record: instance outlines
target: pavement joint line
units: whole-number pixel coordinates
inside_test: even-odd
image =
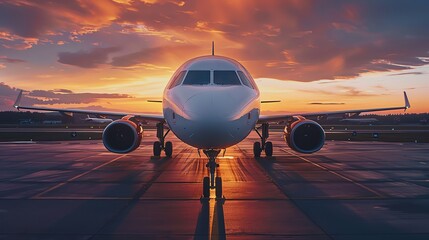
[[[82,157],[83,158],[79,158],[73,161],[77,162],[80,162],[84,160],[98,156],[102,154],[103,153],[98,153],[98,154],[94,156],[94,155]],[[45,170],[60,170],[62,169],[58,169],[57,166],[53,166],[53,167],[48,168]],[[62,155],[62,153],[55,153],[54,156],[58,155]],[[74,153],[77,151],[72,151],[69,153]],[[70,168],[66,168],[64,169],[68,169]]]
[[[295,181],[282,182],[281,178],[277,178],[277,173],[287,173],[294,170],[289,167],[294,166],[301,168],[302,172],[296,174],[302,174],[306,172],[314,172],[311,170],[306,170],[300,166],[310,166],[306,162],[290,153],[289,153],[284,150],[291,150],[286,147],[280,147],[282,144],[276,141],[275,144],[280,146],[276,149],[275,157],[280,156],[282,158],[273,159],[265,158],[263,157],[255,160],[253,157],[252,147],[248,140],[239,145],[245,150],[240,153],[235,146],[228,150],[234,157],[234,159],[241,159],[247,168],[252,175],[256,173],[261,174],[261,178],[266,176],[269,181],[269,184],[274,184],[277,188],[286,186],[282,184],[288,184]],[[232,202],[238,205],[252,202],[263,205],[280,204],[280,201],[285,202],[295,208],[300,214],[308,217],[307,212],[311,215],[311,210],[307,210],[304,203],[304,207],[300,208],[301,202],[312,204],[316,202],[322,202],[322,204],[338,204],[334,202],[340,201],[339,203],[361,204],[360,200],[364,204],[370,202],[376,204],[381,204],[392,201],[400,201],[400,204],[409,204],[410,199],[415,206],[422,206],[426,205],[428,199],[427,196],[416,196],[407,193],[405,197],[395,196],[385,193],[383,198],[379,198],[373,194],[366,194],[356,197],[350,196],[348,197],[344,196],[344,197],[336,195],[320,196],[310,195],[311,197],[291,197],[287,199],[265,199],[261,198],[257,199],[245,198],[241,199],[237,198],[227,198],[225,202]],[[63,202],[75,200],[83,202],[88,201],[88,202],[93,201],[92,203],[106,203],[110,200],[119,206],[118,211],[112,212],[115,216],[112,220],[114,224],[115,222],[129,211],[134,211],[134,204],[142,204],[159,201],[166,205],[173,204],[176,202],[185,202],[191,204],[196,202],[196,198],[167,198],[160,196],[161,198],[156,198],[158,195],[154,194],[155,198],[144,198],[144,196],[148,196],[149,191],[155,187],[154,185],[149,186],[147,191],[141,191],[144,187],[143,185],[139,185],[134,191],[128,194],[117,194],[118,197],[115,197],[115,194],[100,194],[100,197],[89,197],[91,193],[87,194],[83,193],[81,197],[74,195],[70,195],[63,198],[60,196],[63,189],[60,188],[61,191],[56,191],[36,199],[47,199],[49,205],[51,200],[52,203],[64,201]],[[358,236],[355,238],[365,238],[368,234],[368,237],[375,237],[384,238],[394,237],[395,235],[404,236],[408,236],[412,238],[415,236],[423,235],[424,237],[429,236],[427,230],[428,229],[422,229],[423,233],[415,233],[411,232],[392,234],[391,232],[385,231],[378,233],[373,233],[367,234],[359,232],[353,232],[349,233],[345,232],[336,234],[331,232],[328,227],[323,229],[316,224],[315,227],[319,227],[319,231],[316,233],[305,232],[299,233],[275,233],[255,231],[243,232],[231,232],[225,237],[245,237],[256,238],[260,237],[273,238],[280,236],[285,236],[282,238],[287,238],[293,236],[300,236],[304,239],[308,237],[315,236],[330,238],[347,238],[347,236]],[[167,165],[165,169],[163,165],[161,165],[166,163],[161,157],[159,160],[160,165],[157,165],[158,159],[150,159],[150,161],[158,166],[153,172],[162,174],[160,177],[151,184],[162,184],[170,182],[156,182],[163,176],[176,172],[180,172],[180,165],[185,162],[190,161],[198,162],[205,158],[201,158],[195,157],[196,153],[195,149],[184,145],[183,148],[187,148],[187,152],[179,153],[173,155],[175,158],[173,163]],[[162,235],[149,232],[137,233],[128,233],[124,234],[120,233],[112,233],[105,230],[110,228],[110,223],[105,226],[97,232],[97,228],[94,229],[96,233],[89,233],[84,236],[91,239],[98,238],[122,238],[126,239],[135,236],[142,238],[148,238],[165,237],[165,236],[174,238],[174,236],[178,237],[183,236],[188,236],[192,238],[204,237],[208,235],[202,235],[176,233]],[[330,161],[325,161],[319,158],[324,156],[324,154],[314,154],[308,159],[325,167],[326,169],[323,169],[312,167],[310,169],[315,169],[319,172],[327,174],[332,174],[327,169],[342,174],[354,180],[354,181],[368,185],[368,187],[373,188],[372,183],[379,183],[392,182],[394,183],[400,181],[403,177],[394,178],[393,180],[385,181],[361,181],[350,175],[347,171],[361,170],[361,171],[378,169],[382,170],[386,170],[386,168],[372,167],[367,168],[361,167],[343,170],[338,169],[334,166],[326,165]],[[120,161],[107,167],[108,169],[103,168],[96,171],[110,171],[110,168],[116,167],[117,164],[121,165],[129,160],[135,159],[139,156],[146,161],[149,154],[147,152],[142,151],[142,149],[146,150],[146,147],[140,147],[139,152],[133,155],[128,155],[127,158]],[[48,236],[45,238],[53,237],[70,236],[76,237],[84,234],[72,234],[64,233],[66,234],[35,233],[36,236]],[[29,197],[13,198],[0,198],[0,206],[10,200],[21,200],[26,204],[32,201]],[[391,170],[402,170],[413,169],[423,172],[427,170],[423,164],[423,167],[405,168],[400,167],[400,169],[396,168],[388,168]],[[25,235],[25,233],[9,232],[10,236],[0,234],[0,236],[12,238],[17,237],[21,237]],[[93,182],[102,184],[107,182],[84,181],[85,177],[74,181],[70,184],[81,183],[86,183]],[[353,187],[353,183],[343,181],[337,178],[336,182],[342,183]],[[281,194],[286,196],[294,191],[289,192],[288,188],[284,188],[284,192],[280,189]],[[57,181],[53,182],[34,182],[37,183],[48,183],[52,186],[63,181]],[[393,161],[386,161],[380,160],[381,164],[376,166],[387,165]],[[286,168],[278,168],[270,169],[269,165],[279,165]],[[94,166],[90,166],[77,172],[73,172],[76,174],[86,171]],[[226,226],[234,228],[234,224],[228,225],[232,222],[226,219]],[[249,181],[243,181],[243,188],[246,188],[247,184],[253,184]],[[132,198],[136,193],[141,193],[142,195],[137,199]],[[345,163],[349,163],[356,164],[361,161],[346,161]],[[230,166],[225,164],[225,167],[240,167],[233,164]],[[267,195],[258,195],[262,193],[256,193],[253,196],[259,197]],[[125,212],[122,206],[127,204],[129,208],[125,208]],[[55,155],[55,158],[61,159],[61,155]],[[310,219],[309,225],[313,225],[312,223],[312,218],[308,218]],[[313,180],[309,179],[308,183],[313,184]],[[104,156],[104,158],[110,159],[114,157]],[[332,183],[332,180],[328,180],[325,183]],[[406,180],[407,183],[413,183],[413,181]],[[270,209],[267,211],[278,211],[275,209]],[[216,235],[216,230],[211,232],[212,234]],[[180,183],[180,182],[171,181],[170,183]],[[330,179],[334,177],[334,184],[336,178],[332,175]],[[94,164],[99,164],[104,161],[100,161]],[[60,168],[64,169],[67,164]],[[355,151],[362,151],[360,148]],[[175,171],[171,171],[172,168],[176,169]],[[102,159],[102,155],[97,158]],[[152,175],[148,178],[152,180]],[[194,179],[199,179],[199,174],[198,176]],[[275,179],[271,180],[271,175]],[[109,217],[106,217],[107,221],[109,221]],[[231,183],[238,182],[233,180]],[[330,233],[323,234],[325,231]],[[378,187],[373,187],[377,190],[378,190]],[[411,213],[414,214],[422,214],[420,213]],[[2,156],[6,158],[10,156]],[[47,189],[46,185],[43,189]],[[168,226],[160,226],[164,227],[168,228]],[[199,183],[197,182],[189,182],[192,183]],[[41,200],[33,200],[36,201],[43,201]],[[426,157],[424,154],[422,158]],[[228,176],[229,172],[226,171]],[[303,157],[307,157],[304,154]],[[228,163],[228,161],[224,161],[224,162]],[[295,163],[297,165],[291,165]],[[278,184],[275,184],[277,180]],[[98,194],[92,194],[96,196]],[[369,195],[367,197],[363,195]],[[227,210],[230,214],[230,210]],[[284,218],[288,220],[288,217]],[[324,224],[320,225],[324,227]],[[367,154],[372,154],[371,152]],[[42,189],[37,191],[44,190]],[[69,177],[74,175],[70,175]],[[423,181],[419,183],[423,183]],[[171,194],[170,196],[175,194]],[[211,223],[211,227],[213,227]]]
[[[275,180],[270,174],[261,164],[258,160],[257,158],[252,157],[248,157],[248,156],[243,150],[242,152],[241,148],[236,145],[238,147],[244,156],[253,159],[257,164],[262,173],[263,173],[268,176],[269,179],[271,179],[271,183],[275,185],[279,190],[279,191],[285,195],[286,199],[280,200],[283,201],[288,201],[298,210],[316,227],[325,235],[321,235],[330,238],[328,239],[333,239],[329,233],[320,225],[312,218],[310,216],[307,212],[300,208],[296,201],[296,199],[290,198],[288,195]]]
[[[286,150],[282,148],[279,149],[282,151],[288,153],[305,161],[313,165],[331,173],[339,177],[356,185],[374,194],[378,197],[380,198],[384,198],[384,196],[380,193],[370,188],[343,175],[321,165],[296,154],[291,151]]]
[[[180,154],[189,149],[190,148],[183,144],[185,143],[182,143],[177,147],[182,150],[175,154],[171,157],[166,160],[168,161],[163,162],[162,168],[158,170],[156,174],[145,184],[129,199],[127,199],[128,202],[120,209],[114,214],[113,214],[111,218],[106,221],[95,233],[95,234],[88,239],[89,240],[93,239],[94,236],[98,234],[107,226],[116,219],[117,216],[119,215],[129,207],[133,204],[134,204],[141,201],[141,198],[164,171],[168,166],[172,164],[173,160],[177,158],[180,158]],[[192,199],[192,201],[196,201],[194,200]]]
[[[405,201],[409,200],[418,201],[427,201],[427,198],[419,197],[387,197],[383,198],[359,197],[349,197],[351,198],[337,197],[333,198],[319,197],[309,198],[295,197],[293,198],[231,198],[227,198],[224,200],[229,202],[234,201],[291,201],[296,200],[311,201],[315,200],[320,201],[362,201],[366,200],[377,201]],[[41,197],[36,200],[95,200],[93,201],[102,200],[133,200],[133,198],[131,197]],[[199,196],[198,198],[146,198],[134,199],[134,200],[139,201],[191,201],[200,200]],[[17,197],[9,198],[5,197],[1,197],[0,201],[19,200],[30,200],[23,198]]]
[[[50,188],[49,188],[42,192],[37,194],[34,196],[30,197],[30,199],[37,199],[43,195],[60,187],[64,186],[64,185],[73,181],[98,169],[109,164],[122,158],[128,155],[125,154],[120,156],[119,156],[109,161],[95,167],[83,173],[77,175],[65,181]]]
[[[38,197],[37,200],[130,200],[133,198],[129,197],[66,197],[59,196],[51,197],[46,197],[40,196],[42,197]]]

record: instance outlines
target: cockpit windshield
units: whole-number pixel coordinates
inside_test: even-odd
[[[248,86],[249,88],[253,88],[253,87],[250,82],[246,75],[241,71],[238,71],[238,76],[239,74],[240,78],[244,85]]]
[[[172,81],[170,85],[169,89],[173,88],[181,84],[182,81],[186,73],[186,71],[183,71],[181,72],[175,76],[175,77]]]
[[[241,85],[241,83],[235,71],[225,70],[222,71],[218,70],[219,71],[214,71],[214,84],[221,85]]]
[[[204,70],[189,70],[187,74],[184,81],[183,80],[183,85],[206,85],[210,84],[210,71]]]

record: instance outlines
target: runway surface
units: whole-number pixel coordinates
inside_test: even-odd
[[[151,157],[155,131],[146,131],[141,147],[130,154],[120,155],[108,153],[100,141],[77,141],[36,143],[32,144],[20,143],[0,144],[0,239],[163,239],[167,238],[192,239],[405,239],[429,239],[429,144],[362,142],[328,142],[320,152],[312,155],[305,155],[292,152],[283,141],[280,133],[273,133],[270,139],[274,144],[274,157],[255,160],[252,156],[252,146],[257,137],[253,134],[238,145],[227,149],[225,156],[219,159],[220,166],[219,170],[223,180],[225,201],[200,201],[206,158],[200,158],[196,150],[182,143],[171,135],[167,138],[173,139],[174,153],[172,159]]]

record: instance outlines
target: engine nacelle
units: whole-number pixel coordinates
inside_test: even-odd
[[[325,140],[325,134],[324,130],[317,122],[303,118],[300,119],[285,127],[284,132],[284,136],[286,141],[290,148],[297,152],[304,153],[313,153],[319,151],[323,147]]]
[[[131,121],[124,119],[114,121],[107,126],[104,130],[102,136],[103,143],[106,148],[111,152],[118,153],[127,153],[132,151],[139,147],[142,137],[143,131],[142,127]]]

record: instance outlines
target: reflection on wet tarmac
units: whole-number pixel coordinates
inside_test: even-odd
[[[197,225],[196,226],[194,239],[226,239],[225,222],[223,208],[224,202],[225,204],[225,199],[221,199],[217,200],[213,199],[205,199],[201,198],[201,211],[199,212]]]
[[[225,155],[219,158],[218,174],[222,176],[225,200],[201,200],[202,179],[207,173],[204,158],[200,158],[196,150],[171,137],[175,147],[173,159],[151,157],[154,132],[146,131],[141,147],[131,154],[119,155],[107,152],[99,141],[22,144],[0,144],[0,239],[161,239],[169,238],[182,239],[224,239],[228,238],[247,239],[350,239],[377,238],[402,239],[429,239],[429,231],[427,227],[429,202],[429,144],[398,143],[330,142],[319,152],[312,155],[301,155],[291,151],[283,141],[280,133],[273,133],[271,139],[274,144],[274,157],[254,159],[252,155],[252,146],[257,137],[253,134],[243,142],[228,149]]]

